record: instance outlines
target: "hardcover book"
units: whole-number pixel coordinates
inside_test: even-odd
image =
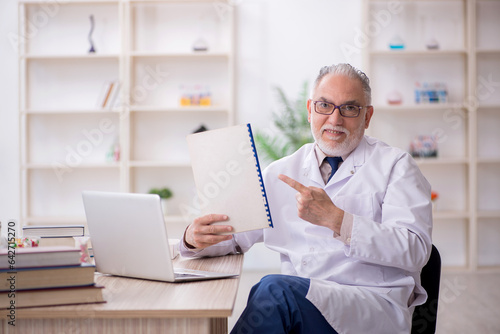
[[[0,249],[0,269],[12,269],[32,267],[61,266],[80,265],[80,249],[78,248],[62,246],[55,246],[53,247],[34,247],[30,248]]]
[[[256,149],[250,124],[234,126],[187,135],[187,141],[191,159],[193,173],[198,195],[196,203],[202,214],[225,214],[229,217],[228,221],[215,223],[233,226],[233,233],[264,228],[272,227],[272,221]]]
[[[23,226],[23,237],[65,237],[84,236],[84,225],[51,225],[47,226]]]
[[[90,286],[57,288],[24,290],[20,290],[4,292],[0,292],[0,308],[7,308],[11,305],[11,301],[14,301],[16,308],[30,307],[49,306],[95,303],[100,303],[105,302],[102,293],[103,286],[94,285]]]
[[[95,266],[88,264],[83,264],[76,266],[50,267],[18,268],[14,271],[7,269],[0,270],[0,292],[9,291],[13,285],[16,290],[45,288],[66,287],[83,286],[94,285],[94,280]]]

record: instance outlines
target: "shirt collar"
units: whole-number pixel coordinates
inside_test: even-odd
[[[318,167],[322,164],[324,160],[327,156],[319,147],[317,143],[315,142],[314,146],[314,150]],[[345,161],[351,153],[350,151],[348,154],[341,156],[342,160]]]

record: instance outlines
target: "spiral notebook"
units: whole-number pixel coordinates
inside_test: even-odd
[[[196,201],[202,215],[207,214],[225,214],[229,217],[228,221],[219,223],[233,226],[233,233],[264,228],[272,227],[272,221],[256,149],[250,124],[234,126],[187,135],[187,141],[191,159],[193,173],[198,195]]]

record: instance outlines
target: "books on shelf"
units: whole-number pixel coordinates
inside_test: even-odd
[[[0,292],[0,308],[7,308],[11,305],[11,301],[14,301],[16,308],[31,307],[66,305],[76,304],[99,303],[105,302],[102,294],[103,286],[93,285],[89,286],[68,287],[41,289],[19,290],[3,292]]]
[[[14,248],[14,250],[4,249],[0,249],[0,269],[12,269],[34,267],[61,266],[80,265],[80,249],[66,246],[54,246],[51,247]]]
[[[100,109],[112,109],[116,104],[118,100],[119,93],[120,87],[120,82],[116,80],[114,81],[110,81],[105,83],[102,88],[98,98],[96,107]]]
[[[43,226],[23,226],[23,237],[67,237],[84,236],[84,225],[47,225]]]
[[[17,290],[33,289],[82,286],[89,286],[94,284],[94,280],[95,266],[88,264],[82,264],[75,266],[51,267],[17,268],[15,270],[7,269],[0,269],[0,292],[10,291],[12,286]]]
[[[263,228],[272,227],[272,221],[251,128],[250,124],[234,126],[191,134],[186,137],[190,154],[195,183],[198,193],[197,204],[202,214],[226,214],[230,219],[226,222],[221,222],[216,224],[225,224],[233,226],[233,233]]]

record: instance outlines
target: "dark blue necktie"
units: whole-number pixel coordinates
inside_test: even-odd
[[[344,160],[340,157],[326,157],[327,162],[329,163],[332,168],[332,171],[328,179],[327,184],[332,177],[334,175],[338,168],[339,163],[343,161]]]

